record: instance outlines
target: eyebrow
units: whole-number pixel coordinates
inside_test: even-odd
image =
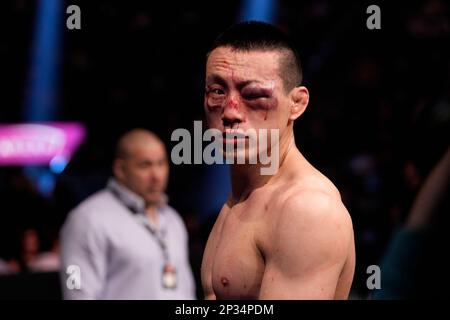
[[[219,75],[217,74],[210,74],[206,79],[206,83],[207,85],[213,83],[218,83],[222,85],[226,86],[227,84],[226,80]],[[256,80],[248,80],[236,81],[236,86],[240,89],[241,89],[250,84],[264,84],[260,81],[255,79]]]
[[[212,74],[208,76],[207,75],[206,82],[207,85],[211,83],[218,83],[222,85],[226,85],[226,82],[220,75],[216,74]]]

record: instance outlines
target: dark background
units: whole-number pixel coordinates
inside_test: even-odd
[[[413,200],[425,177],[448,145],[450,112],[449,7],[447,1],[370,2],[348,3],[322,0],[318,1],[277,1],[274,24],[292,35],[301,57],[304,71],[304,84],[310,91],[310,105],[295,127],[297,145],[306,158],[336,184],[353,219],[357,248],[357,267],[352,294],[355,298],[367,296],[366,267],[372,264],[378,264],[394,230],[404,221]],[[58,88],[54,92],[58,106],[53,121],[79,121],[86,125],[88,136],[63,173],[57,176],[55,188],[50,195],[42,195],[26,177],[21,167],[0,167],[0,259],[19,262],[19,274],[0,278],[0,297],[36,297],[37,287],[21,262],[23,230],[36,229],[40,239],[40,251],[50,250],[68,211],[90,194],[103,187],[109,175],[114,145],[121,134],[134,127],[148,128],[162,137],[170,151],[173,146],[169,136],[175,128],[193,129],[193,121],[203,119],[203,80],[205,55],[213,39],[227,27],[240,18],[242,1],[225,1],[218,3],[156,1],[138,2],[100,1],[67,1],[65,7],[77,3],[81,9],[81,30],[67,30],[63,14]],[[15,0],[0,3],[0,124],[25,122],[24,102],[27,93],[32,41],[38,1]],[[172,165],[169,189],[170,202],[186,220],[190,232],[192,265],[197,277],[204,245],[216,213],[203,214],[199,197],[209,197],[202,186],[205,176],[205,165]],[[381,7],[381,30],[368,30],[366,7],[375,3]],[[55,287],[56,278],[43,277],[42,284]],[[53,292],[39,296],[57,297],[59,293]],[[218,179],[217,184],[227,183]]]

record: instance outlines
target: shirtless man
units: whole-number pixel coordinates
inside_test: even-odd
[[[273,175],[261,175],[261,164],[231,164],[231,194],[221,210],[209,237],[202,262],[202,282],[206,299],[347,299],[353,279],[355,264],[355,254],[352,221],[335,186],[306,160],[295,144],[293,130],[294,121],[306,110],[309,98],[308,90],[301,85],[302,76],[298,57],[286,36],[275,27],[257,22],[246,22],[232,27],[216,39],[208,56],[206,66],[206,86],[204,106],[209,127],[223,132],[268,129],[279,129],[279,141],[275,147],[279,148],[279,170]]]

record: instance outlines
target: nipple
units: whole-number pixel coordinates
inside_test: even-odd
[[[221,280],[221,282],[223,286],[227,286],[229,283],[228,279],[224,277],[222,277]]]

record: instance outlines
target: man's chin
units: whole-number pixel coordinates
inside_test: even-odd
[[[163,196],[162,193],[160,193],[156,194],[146,195],[145,199],[146,203],[153,205],[157,204],[161,201]]]

